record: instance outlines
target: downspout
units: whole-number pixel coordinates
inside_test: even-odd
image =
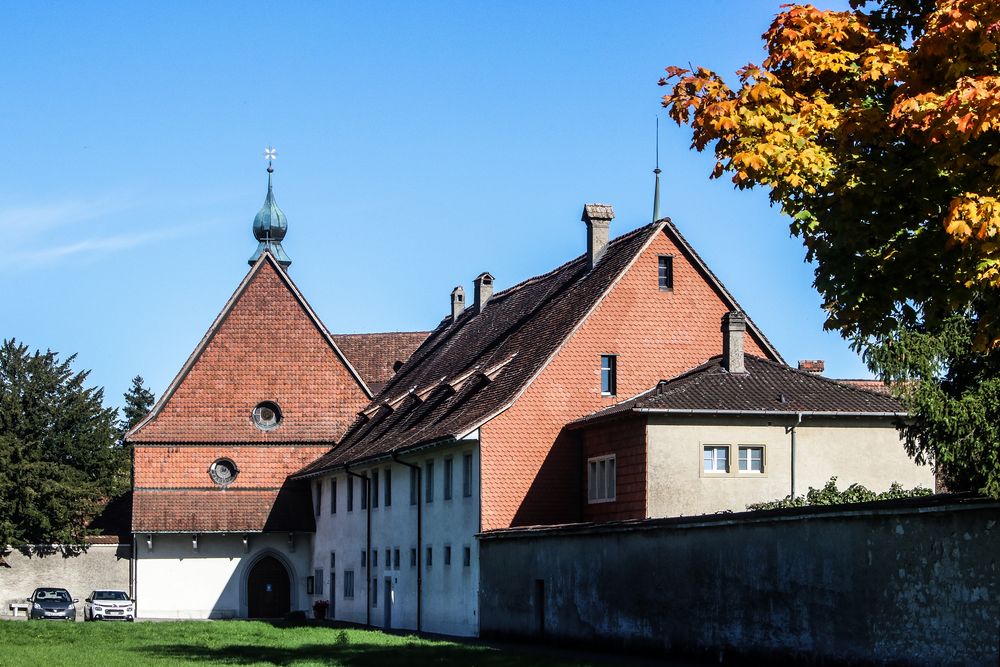
[[[416,618],[416,632],[421,633],[422,588],[422,553],[423,549],[422,544],[422,470],[419,465],[412,464],[400,460],[394,451],[391,455],[394,461],[404,466],[417,471],[417,577]]]
[[[366,544],[365,567],[366,613],[366,623],[367,627],[371,628],[371,606],[372,600],[370,599],[371,591],[371,561],[372,557],[371,548],[371,499],[369,495],[369,479],[366,475],[362,475],[351,471],[348,465],[345,463],[345,471],[349,476],[356,477],[362,480],[362,492],[364,493],[366,512]]]
[[[802,421],[803,414],[800,412],[796,414],[796,422],[791,426],[790,431],[790,496],[794,501],[796,490],[795,482],[796,478],[796,433],[797,427]]]

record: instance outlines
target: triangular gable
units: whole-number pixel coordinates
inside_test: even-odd
[[[249,271],[176,376],[145,418],[126,434],[126,439],[137,442],[170,440],[183,441],[248,441],[330,440],[334,431],[341,434],[355,414],[373,396],[370,388],[339,347],[286,272],[269,253],[265,251]],[[255,365],[261,368],[277,363],[279,357],[285,356],[292,376],[308,372],[309,359],[301,354],[310,350],[319,360],[336,361],[344,372],[320,379],[319,386],[304,386],[300,395],[321,392],[327,393],[326,400],[343,404],[347,421],[335,429],[328,423],[286,423],[273,431],[266,433],[251,427],[240,433],[241,428],[250,424],[250,411],[233,424],[179,424],[177,429],[157,423],[168,415],[175,421],[184,422],[183,415],[169,415],[168,407],[189,380],[229,322],[233,313],[238,311],[244,322],[235,323],[230,335],[241,326],[258,327],[261,334],[266,328],[269,335],[260,336],[250,364],[225,367],[220,361],[221,349],[212,363],[221,364],[215,373],[202,374],[198,381],[210,380],[216,385],[210,389],[215,399],[228,395],[230,407],[247,401],[231,395],[256,391],[257,401],[274,400],[285,410],[271,388],[264,386],[248,388]],[[207,414],[213,410],[225,410],[226,401],[207,400],[199,402],[187,396],[188,408],[204,411],[208,422],[218,421]],[[268,294],[254,294],[256,309],[244,302],[263,280],[273,287]],[[245,362],[250,350],[240,349],[231,352]],[[286,400],[295,398],[290,391],[284,391]],[[233,386],[238,375],[242,387]],[[310,371],[322,373],[322,368]]]

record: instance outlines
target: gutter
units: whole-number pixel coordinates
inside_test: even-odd
[[[381,462],[391,460],[403,463],[396,458],[399,454],[410,454],[441,445],[457,442],[460,439],[453,435],[449,435],[434,440],[406,447],[383,454],[375,455],[370,457],[354,459],[350,461],[306,473],[291,475],[289,479],[298,480],[305,480],[328,474],[339,469],[347,470],[350,466],[364,466],[375,465]]]
[[[370,580],[372,555],[371,544],[371,512],[372,506],[371,499],[369,495],[369,487],[370,481],[368,477],[351,471],[346,463],[344,469],[348,476],[356,477],[362,480],[362,487],[365,500],[366,516],[366,545],[365,564],[366,614],[366,626],[371,629],[371,598]]]
[[[423,483],[421,466],[405,462],[399,459],[395,451],[392,455],[392,460],[404,466],[417,471],[417,575],[416,620],[416,629],[417,633],[421,633],[422,627],[421,621],[422,615],[422,554],[423,550],[422,539],[422,510],[423,502],[422,495]]]
[[[834,411],[777,411],[743,410],[685,409],[657,408],[632,408],[632,412],[659,414],[702,415],[766,416],[807,417],[873,417],[877,418],[896,417],[908,417],[908,412],[856,412]]]
[[[802,422],[803,414],[799,412],[796,416],[796,422],[790,428],[786,429],[790,434],[790,498],[795,499],[796,459],[796,432],[797,428]]]

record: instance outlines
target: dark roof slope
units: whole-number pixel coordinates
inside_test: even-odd
[[[795,413],[843,413],[878,416],[906,414],[903,407],[894,399],[884,394],[852,386],[751,355],[745,355],[745,373],[731,373],[723,367],[721,355],[714,357],[705,363],[668,381],[663,381],[647,392],[573,422],[575,426],[628,412],[718,413],[723,414],[739,412],[784,414]]]
[[[398,362],[405,362],[427,337],[429,332],[394,332],[378,333],[334,334],[330,336],[361,376],[375,395],[395,373],[394,364]]]
[[[447,316],[385,386],[333,450],[296,474],[305,477],[348,463],[378,458],[422,445],[465,435],[509,406],[656,235],[665,231],[683,248],[689,247],[667,218],[632,231],[611,241],[594,269],[589,271],[585,254],[543,275],[537,276],[492,296],[479,316],[470,307],[454,322]],[[778,354],[748,319],[749,332],[778,359]],[[720,296],[733,309],[740,309],[736,301],[717,283]],[[692,251],[691,261],[713,282],[717,281]]]

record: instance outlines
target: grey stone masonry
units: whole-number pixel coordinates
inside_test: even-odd
[[[604,253],[609,240],[609,226],[614,217],[613,206],[606,204],[586,204],[584,208],[581,220],[587,224],[587,253],[589,269],[593,269]]]

